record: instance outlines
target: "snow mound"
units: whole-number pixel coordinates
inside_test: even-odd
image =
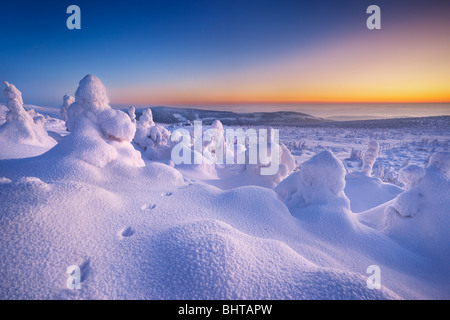
[[[408,165],[400,170],[398,180],[404,184],[406,189],[408,190],[417,186],[425,175],[425,169],[416,165]]]
[[[65,153],[84,161],[94,166],[102,168],[114,160],[118,160],[123,161],[133,166],[142,166],[144,165],[139,152],[134,149],[130,142],[132,141],[136,130],[136,126],[131,120],[129,116],[120,110],[114,110],[108,105],[109,101],[106,94],[106,90],[100,80],[92,75],[87,75],[80,82],[75,95],[75,102],[69,106],[68,112],[67,129],[71,132],[56,148],[55,152],[59,152],[63,149]]]
[[[441,173],[445,178],[450,179],[450,152],[440,152],[433,154],[434,155],[430,158],[429,167],[433,168]]]
[[[291,212],[294,216],[301,216],[307,213],[331,212],[340,213],[346,215],[350,212],[350,204],[348,199],[344,193],[345,181],[345,169],[342,163],[329,151],[323,151],[302,164],[301,170],[292,174],[278,185],[275,189],[279,197],[288,207]]]
[[[164,299],[331,299],[335,298],[352,299],[371,299],[394,298],[397,296],[388,290],[367,290],[366,279],[360,275],[324,268],[317,267],[280,241],[256,238],[236,230],[226,223],[218,220],[204,220],[171,228],[159,235],[153,245],[157,251],[157,275],[164,286],[158,289]]]
[[[9,179],[4,177],[1,177],[0,180],[0,184],[5,184],[13,182]]]
[[[21,160],[0,161],[0,181],[0,197],[2,204],[0,215],[0,298],[17,299],[162,299],[170,298],[203,299],[363,299],[400,298],[389,290],[406,297],[421,297],[422,292],[416,293],[405,289],[418,283],[397,280],[398,273],[391,271],[401,265],[416,265],[416,261],[397,248],[393,241],[373,233],[362,233],[357,237],[341,240],[351,233],[333,219],[326,229],[322,223],[317,230],[324,234],[340,233],[327,241],[320,233],[307,231],[305,220],[295,219],[272,190],[259,187],[243,187],[224,192],[214,187],[183,178],[177,170],[161,163],[147,162],[145,167],[126,166],[115,161],[104,168],[100,169],[70,158],[52,158],[50,152],[39,157]],[[369,290],[366,285],[367,276],[365,270],[374,260],[381,265],[384,277],[382,290]],[[66,288],[67,267],[74,264],[80,266],[82,277],[82,290],[70,290]],[[74,171],[71,176],[53,175],[62,165]],[[40,281],[36,281],[35,273],[30,273],[30,269],[42,271]],[[88,168],[86,177],[80,175],[79,167]],[[96,174],[102,179],[93,179]],[[446,296],[444,291],[438,297]]]
[[[33,119],[31,115],[24,109],[23,105],[22,94],[14,85],[5,81],[6,88],[3,93],[7,98],[7,105],[8,111],[6,115],[6,122],[0,126],[0,140],[5,143],[14,144],[22,144],[43,147],[53,147],[57,142],[49,136],[44,128],[44,119],[40,117]]]
[[[352,212],[359,213],[370,209],[389,201],[393,199],[404,190],[397,186],[389,183],[385,183],[378,178],[369,176],[364,172],[352,172],[345,175],[346,185],[344,191],[350,201],[350,205]]]
[[[448,173],[450,166],[450,152],[440,152],[433,155],[427,168],[423,171],[413,167],[406,167],[401,175],[407,182],[409,189],[397,197],[385,210],[385,232],[392,237],[408,245],[419,249],[429,254],[438,256],[450,264],[450,235],[448,231],[450,228],[450,217],[449,213],[450,203],[450,198],[447,191],[450,190],[450,181]]]

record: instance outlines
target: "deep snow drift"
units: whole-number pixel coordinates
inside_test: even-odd
[[[377,156],[373,143],[360,166],[351,173],[333,151],[323,150],[298,163],[295,154],[299,150],[280,144],[280,170],[275,176],[261,177],[256,174],[262,163],[251,166],[212,164],[194,169],[170,164],[171,132],[168,127],[154,123],[150,110],[135,120],[133,108],[127,113],[110,108],[105,87],[96,76],[88,75],[80,81],[73,103],[67,109],[67,128],[70,132],[54,147],[40,156],[0,161],[0,299],[346,299],[449,299],[449,266],[449,153],[436,153],[426,166],[408,165],[398,173],[405,190],[373,177]],[[67,267],[78,264],[81,271],[81,290],[67,289]],[[366,269],[371,265],[378,265],[381,271],[381,290],[368,289]],[[211,127],[223,135],[224,127],[218,120]],[[208,139],[202,146],[203,150],[217,151]],[[191,148],[194,141],[189,140],[186,147]]]

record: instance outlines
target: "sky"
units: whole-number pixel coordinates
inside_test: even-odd
[[[232,0],[90,1],[66,0],[28,1],[16,0],[3,3],[0,13],[0,79],[9,81],[22,91],[25,103],[50,106],[61,106],[63,94],[74,95],[79,80],[89,73],[98,76],[105,85],[112,105],[138,105],[198,106],[205,108],[245,110],[247,105],[251,109],[278,110],[285,109],[303,111],[309,106],[325,109],[345,105],[354,111],[371,114],[394,108],[400,113],[405,113],[405,104],[418,107],[426,114],[450,114],[450,0],[369,1],[359,0],[300,1],[296,0]],[[67,6],[77,4],[81,10],[81,30],[69,30],[66,26]],[[368,30],[366,8],[373,3],[381,7],[381,30]]]

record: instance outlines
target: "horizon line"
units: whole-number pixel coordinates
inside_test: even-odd
[[[324,104],[347,105],[352,105],[365,104],[374,105],[381,104],[385,105],[390,104],[394,104],[398,105],[403,104],[450,104],[450,100],[448,101],[382,101],[378,102],[370,101],[310,101],[288,102],[272,101],[234,102],[167,102],[163,103],[137,102],[118,102],[110,101],[110,105],[141,105],[164,106],[222,106],[220,105],[228,106],[251,105],[319,105]]]

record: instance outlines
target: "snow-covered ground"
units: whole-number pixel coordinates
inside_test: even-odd
[[[0,106],[0,220],[0,299],[450,299],[450,233],[450,197],[448,192],[450,184],[450,122],[449,117],[422,119],[420,125],[367,127],[357,125],[337,126],[330,122],[311,127],[278,126],[281,141],[280,170],[275,176],[261,176],[258,171],[267,164],[241,165],[207,164],[177,165],[170,158],[173,143],[170,138],[180,128],[193,129],[183,125],[155,124],[149,110],[135,120],[133,107],[126,113],[111,108],[101,81],[90,75],[81,80],[74,100],[65,97],[66,112],[55,108],[24,105],[17,90],[8,91],[8,104]],[[81,289],[67,288],[67,268],[72,265],[80,266]],[[40,133],[35,139],[17,140],[5,124]],[[367,268],[374,265],[379,266],[381,289],[369,289]],[[229,127],[214,121],[211,127],[222,133]],[[11,105],[20,117],[11,117]],[[212,143],[203,142],[203,149],[212,148]],[[241,129],[257,128],[261,126],[246,126]]]

